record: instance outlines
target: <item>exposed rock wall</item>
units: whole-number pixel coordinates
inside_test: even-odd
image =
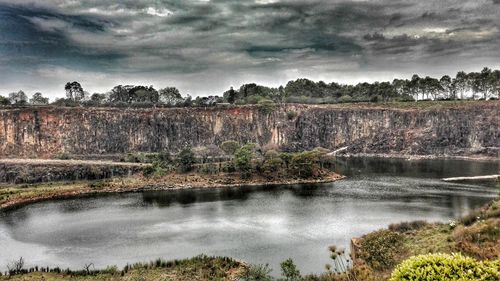
[[[348,146],[347,152],[358,153],[423,155],[477,155],[498,157],[500,142],[500,103],[496,101],[467,103],[434,109],[406,108],[392,109],[383,106],[289,105],[277,107],[271,114],[252,106],[235,107],[156,109],[70,108],[44,107],[0,110],[0,157],[51,157],[62,152],[78,155],[120,154],[130,152],[145,152],[166,149],[174,152],[185,146],[202,146],[221,143],[226,140],[264,144],[273,143],[284,149],[292,150],[309,149],[320,146],[331,149]]]

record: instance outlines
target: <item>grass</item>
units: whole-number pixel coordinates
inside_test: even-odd
[[[56,269],[52,269],[53,272],[33,272],[9,276],[0,277],[0,280],[27,281],[43,280],[52,281],[68,280],[81,281],[107,280],[111,281],[120,280],[176,280],[180,281],[201,280],[235,280],[246,271],[247,266],[242,263],[226,257],[210,257],[203,255],[192,258],[180,260],[169,261],[165,261],[161,259],[147,263],[139,263],[125,266],[121,271],[114,267],[109,267],[102,270],[92,271],[88,272],[84,270],[76,271],[68,271]]]
[[[466,256],[482,260],[490,260],[500,257],[500,200],[495,200],[479,209],[475,210],[457,222],[446,224],[437,223],[429,224],[418,222],[392,225],[386,230],[380,230],[363,236],[359,242],[360,247],[357,251],[354,270],[369,270],[376,280],[388,280],[395,265],[400,263],[412,256],[434,253],[460,253]],[[395,243],[398,247],[392,247]]]

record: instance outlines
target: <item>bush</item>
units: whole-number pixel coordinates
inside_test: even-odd
[[[460,280],[464,281],[471,280],[500,280],[500,273],[499,268],[500,260],[489,262],[481,262],[469,257],[465,257],[460,254],[429,254],[412,257],[397,266],[393,272],[390,280],[393,281],[414,280],[412,281],[427,280],[445,281]]]
[[[288,120],[292,120],[296,118],[294,117],[297,117],[298,113],[297,115],[297,112],[293,111],[288,111],[287,114],[287,118]]]
[[[89,184],[89,188],[90,188],[94,190],[100,190],[105,188],[105,187],[109,186],[109,183],[105,181],[96,181]]]
[[[154,166],[148,166],[143,169],[143,174],[145,177],[149,177],[153,175],[154,174],[156,170]]]
[[[258,107],[261,112],[265,114],[269,114],[270,113],[274,110],[275,106],[275,105],[274,101],[267,99],[262,99],[258,101]]]
[[[361,245],[363,249],[360,254],[360,258],[364,259],[368,265],[377,270],[382,270],[390,268],[396,264],[398,254],[404,251],[403,247],[404,239],[402,235],[393,231],[387,230],[380,230],[366,235],[362,238]]]
[[[340,103],[348,103],[353,101],[353,98],[349,95],[344,95],[340,97],[339,100]]]
[[[128,153],[125,159],[125,162],[138,163],[144,162],[142,158],[139,154]]]
[[[390,224],[389,226],[389,230],[396,232],[403,233],[411,231],[420,229],[428,224],[427,222],[423,221],[413,221],[411,222],[404,222],[396,224]]]
[[[274,150],[268,150],[264,155],[264,162],[262,166],[262,171],[264,175],[265,176],[270,179],[271,178],[279,177],[280,175],[280,171],[283,164],[283,160],[280,157],[279,153]]]
[[[299,271],[291,258],[289,258],[280,264],[282,272],[282,276],[283,276],[285,281],[297,281],[301,279],[301,275]]]
[[[191,148],[185,148],[179,153],[178,158],[178,162],[181,172],[188,172],[192,170],[195,162],[195,156]]]
[[[240,148],[240,144],[238,142],[231,140],[227,140],[229,141],[224,141],[220,146],[221,149],[228,155],[234,155],[235,152]]]
[[[319,158],[320,153],[317,151],[302,151],[304,152],[294,153],[290,161],[290,165],[294,174],[300,178],[309,178],[314,176],[318,171],[318,165],[317,165]]]
[[[72,158],[69,155],[69,154],[62,152],[57,154],[56,154],[54,158],[60,160],[68,160]]]
[[[249,144],[247,144],[238,149],[235,153],[235,157],[236,165],[241,174],[242,178],[248,178],[251,176],[252,164],[251,166],[253,155],[253,146]]]
[[[500,234],[500,219],[488,219],[486,220],[482,220],[468,227],[460,225],[453,231],[452,237],[455,242],[454,250],[455,250],[472,257],[480,259],[489,259],[497,257],[500,255],[500,247],[498,241]]]
[[[270,272],[272,271],[267,264],[265,265],[251,265],[242,277],[241,279],[245,281],[271,281],[272,277],[270,276]]]

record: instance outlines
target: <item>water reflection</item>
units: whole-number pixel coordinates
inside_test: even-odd
[[[324,264],[328,262],[328,245],[335,244],[348,248],[350,238],[397,222],[424,219],[432,221],[445,221],[458,217],[496,197],[499,190],[487,186],[445,183],[435,178],[468,174],[486,174],[496,169],[498,164],[461,161],[421,161],[408,163],[400,160],[360,159],[340,159],[336,168],[350,175],[348,179],[329,184],[282,186],[257,186],[219,189],[175,190],[110,195],[33,204],[16,210],[0,214],[0,269],[4,268],[8,261],[20,256],[30,257],[28,262],[43,265],[55,265],[80,269],[83,264],[91,262],[99,267],[111,263],[122,266],[128,262],[141,261],[162,257],[169,259],[189,257],[203,253],[214,255],[227,255],[254,263],[268,263],[279,272],[279,262],[289,257],[293,258],[304,273],[322,271]]]
[[[375,174],[396,175],[409,177],[428,178],[440,178],[458,176],[472,176],[492,174],[496,174],[500,168],[500,161],[495,162],[487,161],[479,161],[431,159],[413,160],[409,161],[402,159],[366,158],[352,157],[354,158],[338,158],[335,167],[343,175]]]
[[[148,205],[154,205],[160,207],[168,207],[175,203],[183,205],[189,205],[194,203],[211,202],[218,201],[239,200],[243,201],[248,199],[250,193],[259,189],[257,188],[231,188],[209,189],[198,189],[176,190],[172,190],[167,192],[163,191],[147,191],[142,194],[143,202]]]

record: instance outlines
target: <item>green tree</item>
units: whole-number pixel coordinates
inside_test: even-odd
[[[9,100],[11,104],[18,105],[24,105],[27,103],[28,99],[26,94],[21,90],[20,91],[11,93],[9,95]]]
[[[71,100],[74,101],[78,102],[83,100],[85,95],[84,91],[80,83],[75,81],[73,82],[68,82],[65,84],[66,98]]]
[[[342,103],[347,103],[352,102],[353,98],[349,95],[343,95],[339,98],[339,102]]]
[[[495,80],[493,75],[492,74],[492,70],[486,67],[484,67],[480,73],[478,77],[478,82],[480,90],[483,94],[483,99],[486,99],[485,100],[493,94],[495,90]]]
[[[308,178],[313,177],[320,167],[318,167],[319,153],[316,151],[306,151],[302,152],[293,154],[291,161],[291,167],[293,171],[298,177],[303,178]]]
[[[301,275],[299,271],[291,258],[289,258],[281,263],[280,265],[282,273],[283,279],[281,280],[288,281],[297,281],[301,279]]]
[[[220,148],[228,155],[234,155],[236,151],[240,148],[240,144],[238,142],[231,140],[227,141],[225,141],[221,144]]]
[[[450,98],[454,99],[456,98],[456,94],[455,85],[452,81],[451,77],[447,75],[444,75],[439,81],[440,84],[444,94],[445,99],[446,98]]]
[[[464,99],[464,94],[466,91],[468,87],[467,78],[467,74],[463,71],[459,71],[456,75],[455,79],[454,80],[457,90],[457,91],[460,95],[460,99]]]
[[[159,92],[159,101],[164,104],[172,106],[175,106],[182,103],[183,99],[178,89],[174,87],[165,87],[167,88],[160,89]]]
[[[1,106],[4,105],[2,106],[10,105],[10,101],[9,99],[4,97],[0,95],[0,106]]]
[[[49,99],[45,97],[39,92],[38,92],[34,94],[33,94],[32,98],[29,101],[30,104],[35,105],[46,105],[49,103]]]
[[[274,150],[269,150],[265,152],[264,157],[264,161],[262,167],[263,172],[266,177],[269,178],[273,178],[279,176],[279,173],[283,164],[283,160],[280,158],[280,154]]]
[[[105,94],[95,93],[91,95],[89,101],[86,102],[86,105],[95,106],[102,105],[106,103],[107,98]]]
[[[233,87],[230,87],[230,89],[228,91],[224,92],[223,96],[224,100],[231,104],[235,103],[236,100],[238,95],[238,92],[233,89]]]
[[[252,166],[253,150],[253,145],[247,144],[238,149],[235,153],[235,158],[236,166],[238,170],[241,174],[242,178],[249,178],[251,175]]]
[[[275,105],[274,101],[267,99],[260,99],[262,100],[258,101],[258,106],[259,110],[265,114],[269,114],[270,113],[274,110],[275,106]]]
[[[414,97],[415,101],[418,101],[419,99],[419,94],[421,91],[420,82],[421,78],[416,74],[414,74],[408,84],[408,86],[410,90],[411,95]],[[422,95],[422,100],[423,98],[423,93]]]
[[[285,165],[286,169],[288,169],[290,165],[291,161],[293,157],[293,153],[283,152],[279,154],[280,159],[282,160]]]
[[[182,172],[188,172],[192,170],[195,162],[195,156],[191,148],[185,148],[179,153],[178,158],[178,164],[181,171]]]

